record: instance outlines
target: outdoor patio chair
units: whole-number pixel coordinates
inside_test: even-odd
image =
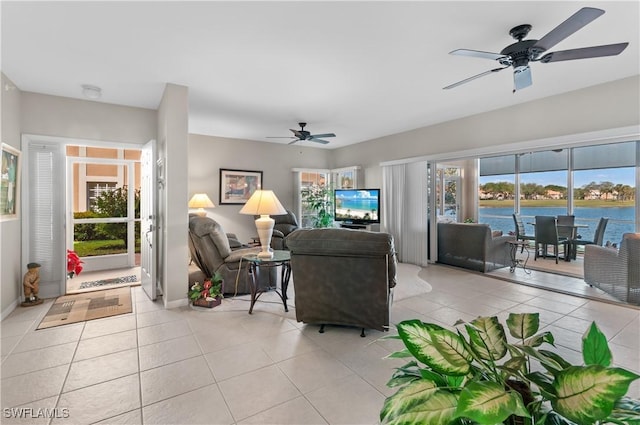
[[[527,241],[535,241],[535,236],[530,235],[526,235],[525,226],[520,215],[521,214],[514,213],[512,214],[513,218],[515,227],[515,234],[516,240]],[[521,248],[521,254],[524,249],[524,244]]]
[[[558,215],[557,220],[558,238],[563,241],[563,253],[566,261],[568,261],[572,255],[571,250],[571,243],[570,241],[576,237],[575,232],[575,215]]]
[[[612,295],[622,301],[636,305],[640,305],[640,233],[624,233],[619,249],[604,247],[593,244],[585,246],[584,263],[584,279],[587,284],[594,286]]]
[[[556,224],[556,218],[552,216],[535,216],[535,250],[534,261],[539,257],[546,258],[549,245],[553,246],[554,250],[554,255],[557,265],[558,261],[558,255],[559,245],[561,242],[558,235],[558,230]]]
[[[578,237],[570,241],[571,245],[571,251],[573,260],[576,258],[577,248],[580,245],[595,245],[602,246],[604,239],[604,235],[608,222],[609,218],[601,217],[599,221],[595,231],[593,240],[585,240]]]

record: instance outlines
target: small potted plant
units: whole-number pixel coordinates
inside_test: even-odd
[[[83,268],[82,263],[84,262],[80,258],[75,251],[67,249],[67,272],[68,278],[72,278],[76,275],[79,275]]]
[[[203,283],[195,282],[191,287],[188,293],[188,296],[194,306],[198,306],[212,308],[221,304],[223,296],[223,283],[222,275],[218,272],[216,272],[213,277],[205,279]]]

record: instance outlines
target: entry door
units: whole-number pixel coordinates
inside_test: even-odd
[[[141,216],[141,285],[143,290],[151,300],[156,300],[157,296],[156,271],[157,229],[156,222],[157,206],[157,189],[156,185],[157,177],[155,139],[144,145],[141,154],[141,196],[140,200]]]

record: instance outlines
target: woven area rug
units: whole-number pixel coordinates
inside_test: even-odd
[[[57,298],[41,322],[37,329],[44,329],[58,326],[128,313],[132,313],[131,290],[128,286],[122,288],[118,288],[72,295],[67,295]]]
[[[119,284],[124,283],[131,283],[136,282],[140,279],[135,275],[131,275],[127,276],[93,281],[84,282],[80,285],[79,289],[84,289],[93,287],[97,287],[107,285]]]

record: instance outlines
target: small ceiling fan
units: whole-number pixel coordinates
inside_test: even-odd
[[[578,11],[539,40],[532,39],[523,41],[533,26],[527,24],[519,25],[511,29],[509,33],[517,42],[506,47],[499,53],[495,53],[465,49],[452,50],[449,54],[483,58],[495,60],[502,66],[473,76],[445,87],[443,89],[450,89],[484,76],[510,67],[514,68],[514,92],[532,85],[531,71],[528,63],[538,61],[544,63],[618,55],[628,46],[628,42],[559,51],[542,54],[560,42],[602,15],[606,12],[600,9],[585,7]]]
[[[322,139],[328,137],[336,137],[335,133],[312,134],[308,131],[304,130],[304,127],[308,124],[300,121],[299,126],[302,127],[298,130],[291,129],[289,130],[293,132],[294,136],[270,137],[266,138],[288,138],[295,139],[288,144],[293,144],[299,141],[309,141],[323,144],[327,144],[330,142]]]

